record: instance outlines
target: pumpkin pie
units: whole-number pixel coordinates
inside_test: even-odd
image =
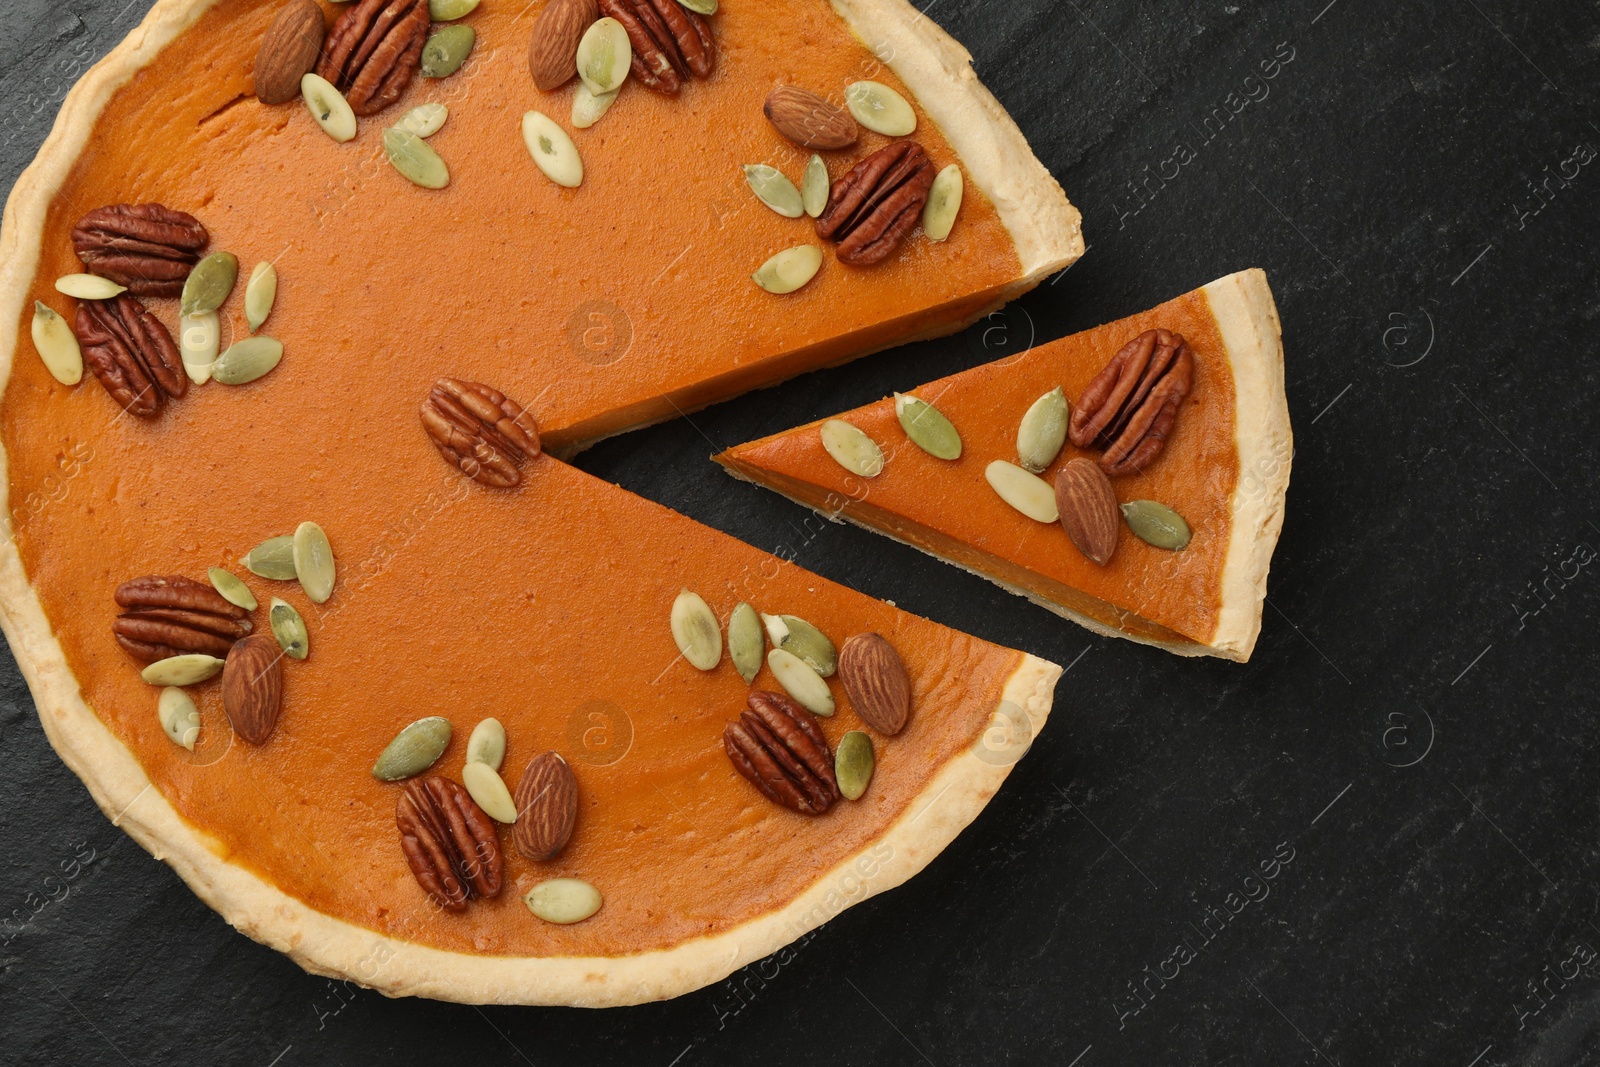
[[[981,809],[1045,722],[1059,667],[960,633],[814,576],[564,463],[585,444],[901,341],[955,330],[1072,262],[1083,250],[1076,212],[952,41],[904,0],[766,3],[657,0],[435,1],[160,0],[140,27],[69,94],[45,147],[11,192],[0,242],[0,417],[10,521],[0,552],[0,618],[53,745],[107,814],[236,927],[314,970],[398,994],[464,1001],[609,1005],[670,997],[716,981],[923,868]],[[814,92],[822,133],[770,102]],[[820,219],[788,217],[785,185],[780,173]]]
[[[1149,643],[1179,654],[1247,660],[1257,639],[1270,560],[1281,526],[1293,447],[1284,388],[1279,321],[1264,272],[1247,269],[1141,313],[922,385],[847,413],[729,449],[715,458],[731,472],[839,520],[855,522],[971,571],[1099,633]],[[851,469],[834,458],[841,435],[865,450],[872,466]],[[959,443],[938,456],[912,440],[934,425]],[[1030,517],[1007,501],[1018,493],[1040,500],[1044,512]],[[1047,437],[1043,452],[1029,455],[1028,434]]]

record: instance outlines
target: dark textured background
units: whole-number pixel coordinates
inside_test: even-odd
[[[929,13],[972,49],[979,69],[1083,212],[1091,250],[1079,264],[985,326],[800,380],[594,449],[579,465],[770,550],[788,544],[805,567],[970,631],[1069,664],[1049,728],[976,824],[912,883],[846,912],[774,963],[669,1003],[599,1012],[399,1002],[317,977],[235,933],[102,816],[45,742],[28,694],[8,658],[0,681],[0,1062],[246,1065],[442,1061],[487,1064],[1343,1064],[1575,1064],[1600,1062],[1600,809],[1595,768],[1600,567],[1594,488],[1600,189],[1599,145],[1600,7],[1571,0],[1297,0],[1285,4],[934,0]],[[854,528],[802,526],[807,513],[706,463],[706,453],[1139,309],[1247,265],[1267,269],[1282,313],[1297,456],[1260,644],[1249,666],[1193,661],[1094,636],[965,574]],[[7,0],[0,12],[0,179],[8,186],[37,149],[70,82],[136,25],[149,0]],[[1221,907],[1262,891],[1164,985],[1150,976]],[[1273,880],[1245,882],[1262,861],[1293,851]]]

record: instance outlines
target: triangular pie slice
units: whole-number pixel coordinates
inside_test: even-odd
[[[823,420],[729,449],[715,458],[731,472],[830,516],[866,526],[987,578],[1095,631],[1153,644],[1177,653],[1247,660],[1257,639],[1270,560],[1281,526],[1293,447],[1284,387],[1279,321],[1264,272],[1249,270],[1230,275],[1149,310],[905,391],[947,417],[963,444],[957,460],[938,459],[912,442],[891,397],[837,416],[866,434],[883,452],[882,471],[871,478],[845,468],[823,444]],[[1180,335],[1193,355],[1192,386],[1175,411],[1171,429],[1152,425],[1151,434],[1164,434],[1163,448],[1142,470],[1108,477],[1117,502],[1151,501],[1177,512],[1190,530],[1187,545],[1178,551],[1142,541],[1115,511],[1114,552],[1103,566],[1077,548],[1064,523],[1036,521],[1007,504],[989,480],[993,461],[1020,466],[1018,429],[1038,398],[1059,387],[1076,415],[1088,386],[1124,347],[1152,329]],[[1051,486],[1064,465],[1082,459],[1098,470],[1109,450],[1093,442],[1080,449],[1069,440],[1041,476]]]

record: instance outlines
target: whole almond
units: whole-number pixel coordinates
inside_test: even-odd
[[[763,110],[768,119],[782,135],[802,147],[821,149],[840,149],[854,144],[858,136],[857,124],[849,112],[811,91],[788,85],[779,85],[768,94]]]
[[[322,10],[311,0],[291,0],[281,10],[264,37],[257,56],[254,75],[255,93],[262,103],[273,105],[287,102],[299,95],[302,77],[314,68],[324,40],[325,26]]]
[[[598,0],[550,0],[535,22],[528,54],[530,72],[537,89],[548,90],[558,88],[577,74],[576,56],[579,43],[584,33],[599,17]]]
[[[862,720],[883,735],[896,735],[906,726],[911,709],[911,687],[906,668],[898,653],[886,639],[875,633],[863,633],[851,637],[838,652],[838,673],[851,703]]]
[[[1114,489],[1106,473],[1093,461],[1081,457],[1068,461],[1058,472],[1054,481],[1060,522],[1073,542],[1086,557],[1102,566],[1109,561],[1115,551],[1120,523],[1120,513]]]
[[[568,841],[574,829],[578,806],[577,782],[572,769],[558,753],[549,751],[534,758],[527,766],[518,784],[514,798],[518,815],[511,835],[518,851],[528,858],[541,861],[548,860],[558,854]]]
[[[222,689],[225,712],[236,734],[246,742],[256,745],[264,744],[273,733],[281,711],[282,691],[282,651],[271,633],[263,632],[251,635],[236,642],[227,656],[222,677]]]

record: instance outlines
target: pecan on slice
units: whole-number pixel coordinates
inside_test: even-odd
[[[396,819],[402,849],[416,881],[441,908],[453,912],[463,911],[472,898],[495,898],[502,888],[502,858],[494,824],[472,799],[463,785],[438,775],[413,780],[406,785],[397,804]]]
[[[76,335],[83,349],[84,360],[110,395],[130,414],[146,418],[158,415],[166,398],[180,398],[186,394],[188,383],[179,352],[167,328],[128,292],[108,300],[79,302],[76,317]]]
[[[77,255],[88,271],[121,284],[137,297],[179,297],[189,273],[209,242],[208,230],[193,216],[154,203],[109,205],[87,213],[73,229],[71,237]]]
[[[708,78],[715,67],[716,49],[709,22],[705,17],[685,7],[676,0],[600,0],[601,13],[621,23],[628,33],[632,50],[631,74],[649,89],[673,96],[690,77]]]
[[[226,600],[209,585],[183,576],[151,576],[126,581],[115,590],[114,601],[124,610],[113,623],[113,632],[119,644],[139,661],[147,663],[181,654],[200,653],[225,658],[235,642],[254,630],[246,610]]]
[[[1163,329],[1146,330],[1125,345],[1085,389],[1069,420],[1069,438],[1076,447],[1104,449],[1098,465],[1109,475],[1136,473],[1150,464],[1160,452],[1175,423],[1179,407],[1191,389],[1194,372],[1194,355],[1182,335]]]
[[[371,115],[396,102],[417,72],[431,25],[428,0],[361,0],[344,10],[327,36],[315,73],[336,86],[344,95],[356,115]]]
[[[521,483],[520,465],[540,454],[540,439],[533,415],[500,392],[484,384],[441,377],[432,388],[419,410],[422,424],[441,455],[470,478],[495,488],[512,488]]]
[[[905,235],[918,224],[936,172],[923,147],[912,141],[902,140],[890,144],[861,160],[833,185],[826,208],[814,223],[818,237],[838,242],[837,257],[843,263],[860,267],[878,263],[893,253]]]
[[[748,710],[725,728],[724,747],[736,771],[772,801],[801,814],[819,815],[827,811],[840,796],[832,755],[826,739],[810,714],[785,694],[754,690],[748,697]]]

